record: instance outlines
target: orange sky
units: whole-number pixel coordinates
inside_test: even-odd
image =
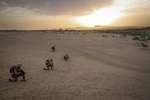
[[[95,0],[91,1],[87,0],[65,0],[65,2],[60,0],[61,1],[51,0],[24,0],[20,1],[20,0],[11,1],[5,0],[1,0],[0,3],[0,29],[52,29],[63,28],[82,27],[99,25],[118,26],[150,26],[150,0]]]

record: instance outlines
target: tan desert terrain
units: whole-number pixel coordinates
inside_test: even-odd
[[[107,33],[96,33],[92,31],[67,31],[63,32],[55,31],[48,31],[44,32],[40,31],[30,31],[24,32],[17,31],[13,32],[0,32],[0,96],[0,100],[150,100],[150,41],[146,42],[149,46],[147,47],[142,47],[137,45],[138,41],[132,40],[133,36],[129,36],[123,37],[119,34]],[[27,81],[25,82],[17,81],[19,82],[9,82],[8,79],[11,78],[9,71],[10,67],[20,63],[23,65],[22,68],[26,73],[26,77]],[[47,58],[52,58],[54,62],[54,70],[43,70],[43,68],[46,68],[45,62]],[[63,55],[68,54],[70,58],[69,61],[63,61]],[[51,48],[54,44],[56,47],[56,52],[51,52]],[[103,37],[103,35],[107,35],[107,37]]]

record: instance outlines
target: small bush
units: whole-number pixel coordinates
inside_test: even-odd
[[[102,37],[109,37],[106,35],[102,35]]]
[[[139,40],[140,38],[135,36],[135,38],[134,36],[132,40]]]
[[[146,47],[148,47],[148,44],[142,43],[141,42],[141,46]]]
[[[124,34],[121,36],[126,37],[126,35]]]
[[[141,38],[146,38],[146,36],[145,35],[141,35]]]

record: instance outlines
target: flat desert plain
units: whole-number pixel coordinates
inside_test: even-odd
[[[20,31],[6,32],[2,31],[4,32],[0,32],[0,100],[150,100],[150,41],[144,42],[144,43],[148,44],[148,47],[143,47],[139,45],[142,41],[132,40],[133,36],[128,36],[124,37],[119,34],[109,33],[99,33],[92,31],[66,31],[62,32],[56,31]],[[26,77],[27,81],[25,82],[20,81],[16,82],[9,82],[8,79],[11,78],[9,70],[12,66],[17,64],[22,64],[22,68],[26,73]],[[52,58],[54,63],[54,70],[43,70],[43,68],[46,68],[45,61],[50,58]],[[63,56],[68,54],[70,58],[68,61],[64,61]],[[51,48],[54,44],[56,48],[56,52],[51,52]]]

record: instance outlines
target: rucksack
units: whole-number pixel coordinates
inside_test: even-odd
[[[10,73],[14,73],[15,67],[16,66],[12,66],[10,69]]]
[[[46,65],[49,65],[49,60],[46,60]]]

